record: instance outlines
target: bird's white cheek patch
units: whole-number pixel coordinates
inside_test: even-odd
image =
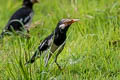
[[[33,0],[29,0],[32,2],[33,2]]]
[[[65,24],[61,24],[59,27],[59,28],[64,29],[65,28]]]

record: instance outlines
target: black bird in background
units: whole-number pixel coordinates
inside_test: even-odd
[[[39,1],[37,0],[23,0],[22,8],[19,9],[12,15],[7,24],[3,30],[0,37],[3,38],[5,34],[7,34],[9,32],[13,32],[13,31],[17,32],[21,32],[25,30],[25,31],[29,32],[30,26],[32,20],[33,14],[34,16],[33,5]]]
[[[57,58],[59,54],[60,54],[64,47],[66,39],[66,34],[68,30],[68,29],[71,25],[73,23],[79,21],[79,19],[62,19],[57,25],[57,26],[53,32],[47,37],[45,39],[40,45],[32,57],[25,65],[31,63],[33,63],[36,59],[38,56],[39,54],[41,57],[42,52],[48,50],[46,49],[50,48],[50,52],[46,58],[45,61],[45,66],[47,66],[49,60],[54,52],[58,49],[58,51],[55,57],[55,62],[60,70],[61,68],[57,62]]]

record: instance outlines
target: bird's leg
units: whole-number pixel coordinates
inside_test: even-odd
[[[58,64],[57,59],[59,55],[62,51],[64,48],[65,43],[64,45],[63,43],[61,47],[60,45],[60,48],[55,57],[55,62],[59,69],[61,70],[61,66]]]
[[[52,54],[53,53],[48,54],[48,57],[45,58],[45,67],[47,67],[49,59],[51,58]]]
[[[27,33],[30,33],[30,31],[31,30],[27,29]]]
[[[55,62],[59,69],[61,70],[61,66],[58,64],[57,59],[57,58],[60,53],[61,52],[58,52],[55,57]]]
[[[25,28],[26,32],[25,37],[29,39],[30,37],[30,33],[29,35],[30,31],[30,30],[28,26],[25,26]]]
[[[29,39],[30,37],[30,33],[29,35],[30,31],[31,30],[27,29],[27,32],[25,36]]]
[[[45,58],[45,66],[47,66],[48,62],[52,55],[58,48],[58,46],[57,46],[53,43],[51,47],[50,52],[48,55],[49,56]]]

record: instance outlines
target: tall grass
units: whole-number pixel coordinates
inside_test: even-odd
[[[80,80],[120,80],[120,49],[119,44],[115,46],[113,45],[109,45],[109,42],[115,40],[119,40],[120,38],[120,1],[118,0],[44,0],[40,0],[40,3],[34,6],[35,14],[33,21],[33,23],[37,22],[41,23],[35,28],[31,29],[30,33],[32,37],[28,40],[19,36],[14,35],[12,36],[6,36],[3,41],[0,45],[0,79],[3,80],[58,80],[75,80],[73,79]],[[58,61],[62,67],[62,71],[60,71],[54,63],[54,55],[49,62],[49,63],[48,67],[44,67],[44,58],[45,54],[33,64],[27,66],[23,66],[25,62],[30,59],[36,49],[42,40],[52,32],[56,26],[57,22],[63,18],[79,18],[81,22],[73,24],[70,28],[67,34],[68,35],[69,35],[64,49],[58,58]],[[7,1],[0,0],[0,32],[1,32],[8,20],[12,13],[20,7],[22,0],[5,0]]]

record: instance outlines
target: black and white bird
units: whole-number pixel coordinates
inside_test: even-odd
[[[30,26],[32,20],[33,14],[34,16],[33,5],[39,1],[37,0],[23,0],[22,8],[19,9],[12,15],[7,24],[3,30],[2,34],[1,32],[1,37],[3,37],[5,33],[10,32],[16,31],[14,32],[20,31],[27,30],[25,31],[29,32]]]
[[[45,66],[47,66],[49,60],[54,52],[58,49],[58,51],[55,57],[55,62],[60,70],[61,68],[57,62],[57,58],[59,54],[60,54],[64,47],[66,39],[66,34],[68,30],[72,23],[79,21],[79,19],[62,19],[62,20],[58,22],[57,26],[53,32],[47,37],[46,37],[42,43],[41,43],[36,51],[32,57],[25,65],[28,64],[32,63],[37,59],[40,54],[41,57],[42,52],[47,50],[50,49],[50,53],[48,55],[45,60]]]

